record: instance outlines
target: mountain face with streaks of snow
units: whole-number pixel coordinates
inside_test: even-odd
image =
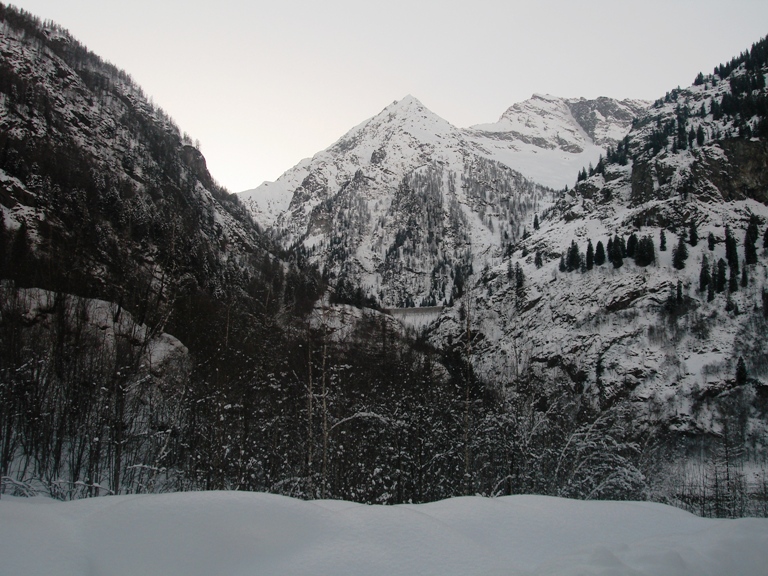
[[[551,204],[553,192],[540,184],[563,186],[574,181],[579,167],[598,161],[603,143],[615,144],[629,128],[627,118],[636,108],[607,99],[599,101],[568,101],[551,97],[538,97],[508,110],[498,123],[461,130],[426,109],[418,100],[409,95],[353,129],[326,150],[299,164],[274,181],[240,195],[257,220],[269,228],[287,246],[297,245],[324,268],[329,278],[338,286],[356,285],[388,306],[437,305],[448,303],[463,290],[463,282],[475,268],[497,259],[530,228],[533,213]],[[569,106],[578,104],[584,108],[578,117],[587,128],[583,128]]]
[[[608,146],[615,146],[629,132],[633,120],[647,108],[650,103],[638,100],[618,100],[602,97],[594,100],[578,99],[568,99],[536,94],[531,99],[511,106],[496,123],[472,126],[470,131],[475,141],[493,154],[494,158],[519,171],[538,183],[555,188],[572,185],[578,171],[591,163],[596,163]]]
[[[514,246],[509,257],[486,270],[460,305],[446,310],[432,333],[433,343],[470,349],[475,371],[509,392],[534,384],[551,393],[589,394],[605,410],[628,398],[645,407],[645,417],[683,435],[708,436],[765,455],[768,428],[768,179],[768,51],[765,40],[752,51],[685,89],[674,89],[640,116],[626,139],[578,185],[540,215],[540,228]],[[471,348],[465,343],[468,323],[472,335]]]

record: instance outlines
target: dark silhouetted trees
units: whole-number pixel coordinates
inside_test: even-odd
[[[685,264],[688,257],[688,252],[683,234],[678,237],[678,242],[676,246],[673,251],[673,256],[672,260],[674,268],[681,270],[685,268]]]
[[[594,264],[598,266],[602,266],[606,260],[606,256],[605,249],[603,245],[602,241],[598,241],[595,252]]]
[[[655,261],[655,251],[653,241],[650,236],[643,236],[637,243],[635,250],[635,263],[639,266],[646,267]]]

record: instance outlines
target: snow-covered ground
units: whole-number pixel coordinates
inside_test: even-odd
[[[420,505],[369,506],[340,501],[301,501],[269,494],[234,492],[200,492],[157,495],[117,496],[63,503],[40,497],[28,499],[3,496],[0,500],[0,574],[5,575],[195,575],[428,575],[613,574],[620,575],[755,575],[768,574],[768,519],[715,520],[699,518],[680,510],[659,504],[635,502],[577,501],[537,496],[516,496],[493,499],[467,497]]]

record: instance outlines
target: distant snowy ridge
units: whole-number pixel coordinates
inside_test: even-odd
[[[511,167],[538,183],[558,189],[574,183],[575,176],[580,169],[596,163],[608,146],[615,146],[629,132],[633,120],[649,106],[649,102],[638,100],[618,100],[602,97],[594,100],[562,98],[546,95],[535,94],[531,99],[512,105],[496,123],[475,125],[470,128],[472,139],[492,154],[493,158]]]

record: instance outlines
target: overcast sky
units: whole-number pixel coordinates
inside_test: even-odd
[[[183,130],[199,141],[213,176],[233,193],[276,178],[303,158],[327,147],[353,126],[372,116],[393,101],[411,93],[434,112],[458,126],[495,121],[511,105],[539,92],[568,97],[598,97],[656,99],[674,87],[690,85],[698,71],[708,72],[768,34],[768,0],[607,0],[464,0],[314,0],[17,0],[14,4],[46,20],[55,20],[93,51],[128,72]]]

